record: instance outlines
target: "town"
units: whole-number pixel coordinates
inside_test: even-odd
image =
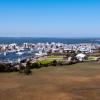
[[[100,45],[98,44],[85,43],[79,44],[69,44],[57,43],[51,42],[53,43],[39,43],[35,44],[31,43],[24,43],[21,45],[17,45],[16,43],[10,44],[1,44],[0,47],[0,63],[3,64],[10,64],[15,68],[20,69],[20,65],[22,64],[25,68],[27,66],[27,62],[30,62],[32,64],[39,61],[44,60],[49,60],[47,59],[54,61],[52,60],[57,60],[67,62],[88,61],[89,59],[93,59],[96,60],[100,59],[100,56],[90,56],[97,53],[100,53]],[[12,58],[13,59],[9,59],[9,54]],[[13,62],[13,60],[15,57],[16,59]],[[28,56],[24,55],[26,54],[30,56]],[[11,53],[12,55],[12,56],[10,55]]]
[[[6,51],[6,53],[9,52],[17,52],[24,51],[26,49],[30,49],[31,51],[35,49],[39,51],[46,52],[47,52],[51,51],[52,53],[57,52],[61,53],[69,51],[76,51],[74,52],[80,51],[86,53],[91,53],[98,52],[98,51],[100,47],[100,45],[98,44],[90,44],[92,43],[88,44],[90,43],[76,44],[69,44],[57,43],[51,42],[53,43],[48,44],[50,43],[39,43],[35,44],[31,43],[24,43],[21,45],[17,45],[16,43],[10,44],[0,44],[0,54],[3,53],[5,54]]]

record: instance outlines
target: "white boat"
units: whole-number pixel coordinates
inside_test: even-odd
[[[4,56],[8,55],[6,54],[8,53],[4,52]]]
[[[39,53],[35,53],[36,56],[46,56],[48,54],[46,53],[41,52],[43,51],[39,51]]]
[[[30,47],[30,51],[33,51],[35,49],[31,48]]]
[[[18,52],[15,54],[19,55],[23,55],[25,53],[21,52]]]
[[[42,52],[40,50],[39,53],[35,53],[36,56],[42,56]]]
[[[19,57],[18,59],[18,63],[20,63],[21,59]]]

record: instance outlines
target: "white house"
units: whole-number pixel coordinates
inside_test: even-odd
[[[86,56],[85,54],[81,53],[79,54],[77,54],[76,57],[79,61],[84,61]]]

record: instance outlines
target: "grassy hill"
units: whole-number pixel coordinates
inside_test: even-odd
[[[26,76],[22,74],[16,73],[18,72],[10,73],[0,73],[0,100],[100,100],[100,63],[94,62],[86,62],[84,63],[80,63],[72,65],[63,66],[59,66],[53,67],[54,66],[47,67],[43,67],[39,69],[33,69],[32,71],[32,75]]]

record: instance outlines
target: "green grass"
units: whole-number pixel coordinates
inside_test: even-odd
[[[42,60],[37,63],[45,64],[49,64],[53,61],[51,60]]]
[[[97,57],[93,56],[89,56],[88,59],[90,61],[96,61],[97,59]]]
[[[57,56],[51,55],[53,56],[48,56],[48,58],[63,58],[63,56]]]

